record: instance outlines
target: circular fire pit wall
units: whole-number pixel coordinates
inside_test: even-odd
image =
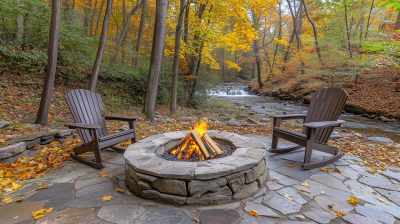
[[[155,201],[180,205],[189,204],[198,204],[203,205],[227,203],[236,200],[247,197],[257,192],[267,179],[265,159],[266,151],[265,146],[257,142],[252,142],[249,138],[233,133],[209,130],[207,133],[215,142],[231,145],[235,151],[229,156],[222,158],[193,162],[170,161],[160,158],[164,151],[174,146],[189,133],[184,131],[167,133],[149,137],[129,146],[124,154],[126,165],[126,182],[129,190],[137,196]]]

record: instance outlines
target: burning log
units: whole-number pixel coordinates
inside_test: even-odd
[[[195,141],[199,147],[203,155],[206,159],[209,159],[210,158],[210,154],[209,154],[207,149],[202,140],[199,133],[196,129],[193,129],[190,134]]]
[[[215,157],[218,157],[222,155],[222,151],[215,142],[211,139],[207,133],[206,132],[203,136],[204,141],[206,142],[208,146],[212,149],[215,154]]]
[[[207,130],[207,123],[201,120],[200,123],[195,125],[195,128],[190,131],[188,135],[179,142],[176,146],[171,148],[172,149],[167,150],[168,153],[174,155],[178,159],[188,159],[192,160],[199,161],[206,159],[218,158],[224,153],[219,147],[209,136],[206,132]]]

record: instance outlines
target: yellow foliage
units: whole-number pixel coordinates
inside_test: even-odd
[[[230,61],[225,61],[226,66],[227,64],[228,69],[236,69],[237,71],[241,71],[242,69],[236,64]]]

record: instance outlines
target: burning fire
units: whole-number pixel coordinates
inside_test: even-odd
[[[198,145],[194,140],[190,134],[189,134],[182,144],[177,147],[171,151],[170,150],[170,154],[177,155],[178,160],[179,159],[187,159],[192,158],[196,160],[204,160],[204,156]],[[207,131],[208,127],[208,120],[206,121],[200,120],[200,122],[195,124],[194,129],[195,130],[199,133],[201,139]],[[192,134],[192,129],[191,132]]]

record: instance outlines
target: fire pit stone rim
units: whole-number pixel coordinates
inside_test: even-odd
[[[156,140],[150,135],[151,141],[141,140],[140,145],[133,144],[129,146],[124,154],[125,159],[127,164],[132,167],[136,171],[159,177],[168,178],[174,178],[186,180],[195,179],[199,179],[203,180],[212,179],[224,176],[247,169],[248,169],[257,164],[266,156],[266,149],[257,149],[250,147],[241,147],[231,155],[223,158],[197,162],[188,162],[168,161],[158,157],[156,151],[161,147],[165,146],[168,142],[181,140],[177,137],[184,137],[187,132],[185,131],[179,131],[175,132],[170,132],[170,137],[166,137],[165,134],[160,134]],[[233,145],[237,142],[243,143],[245,137],[233,133],[209,130],[207,133],[211,132],[209,135],[216,139],[224,141],[228,141]],[[178,175],[176,174],[177,170],[182,170]],[[240,165],[237,164],[239,160],[243,163]],[[218,166],[223,170],[215,169]],[[171,138],[176,134],[177,138]],[[165,142],[159,142],[162,138]],[[158,145],[153,142],[157,141]],[[225,138],[229,136],[229,140]],[[188,169],[188,166],[193,168]]]

